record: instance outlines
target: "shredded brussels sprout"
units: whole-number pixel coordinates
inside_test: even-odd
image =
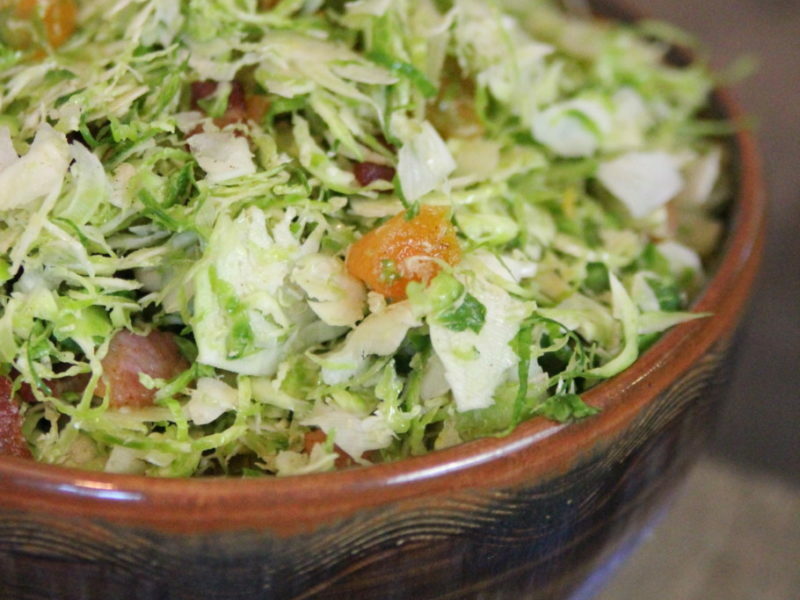
[[[410,0],[62,0],[59,12],[44,1],[0,3],[0,372],[21,415],[20,428],[34,459],[58,465],[159,476],[300,474],[401,459],[483,436],[503,435],[533,416],[567,422],[596,414],[580,393],[625,369],[668,327],[703,316],[688,312],[689,301],[704,281],[704,264],[721,235],[720,210],[727,196],[724,145],[704,135],[703,117],[715,79],[702,61],[679,67],[666,62],[672,28],[617,24],[569,14],[550,1]]]

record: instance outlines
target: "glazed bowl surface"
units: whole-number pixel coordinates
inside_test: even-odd
[[[507,437],[483,439],[421,457],[361,469],[280,479],[165,480],[85,472],[0,456],[0,599],[294,598],[422,599],[427,598],[567,598],[590,585],[637,537],[663,507],[702,448],[724,396],[720,393],[761,252],[765,204],[757,155],[751,134],[741,131],[732,143],[737,189],[728,219],[728,233],[713,277],[693,307],[714,317],[686,323],[670,331],[629,370],[583,395],[586,402],[603,410],[598,416],[568,426],[532,419]],[[715,95],[715,109],[729,118],[740,118],[739,110],[724,91]],[[603,13],[613,17],[626,16],[605,6]]]

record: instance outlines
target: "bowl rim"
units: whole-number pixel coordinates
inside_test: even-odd
[[[104,473],[50,465],[12,457],[0,457],[0,508],[90,518],[181,533],[230,531],[248,528],[266,528],[280,535],[290,535],[354,513],[358,510],[460,490],[509,486],[536,478],[546,479],[568,469],[580,457],[602,448],[679,375],[687,370],[715,344],[728,339],[743,313],[757,270],[763,244],[766,207],[761,165],[753,134],[745,128],[735,134],[732,144],[736,150],[735,189],[729,230],[714,274],[693,305],[695,311],[715,313],[713,317],[689,322],[671,329],[627,370],[583,394],[584,401],[603,410],[597,417],[563,426],[538,417],[522,423],[508,436],[483,438],[421,456],[362,468],[289,477],[168,479]],[[714,102],[728,118],[741,123],[744,113],[725,88],[714,92]]]

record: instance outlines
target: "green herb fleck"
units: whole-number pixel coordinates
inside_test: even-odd
[[[562,423],[577,419],[581,419],[598,414],[600,410],[585,403],[578,394],[561,394],[550,397],[537,408],[536,413],[549,419]]]
[[[448,309],[438,315],[437,320],[446,327],[451,330],[459,332],[470,330],[479,335],[485,323],[486,315],[486,307],[476,298],[471,294],[467,293],[462,301],[457,307]]]

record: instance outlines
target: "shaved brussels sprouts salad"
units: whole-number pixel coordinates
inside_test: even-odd
[[[624,370],[667,328],[703,316],[686,311],[723,229],[718,216],[728,194],[723,146],[709,135],[718,126],[703,115],[716,80],[701,60],[684,67],[667,64],[673,30],[656,24],[624,25],[572,14],[549,1],[413,0],[13,0],[0,6],[0,451],[62,466],[159,476],[300,474],[401,459],[485,436],[502,436],[534,415],[565,423],[597,413],[580,398],[584,390]]]

